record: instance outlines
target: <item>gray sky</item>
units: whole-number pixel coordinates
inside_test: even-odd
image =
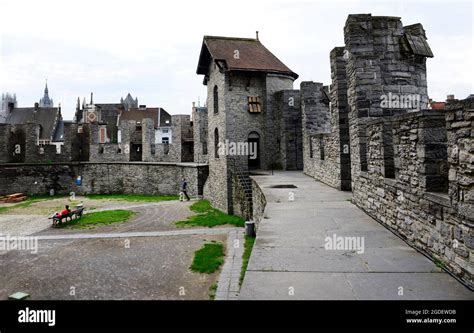
[[[102,1],[96,0],[66,1],[44,0],[40,1],[0,0],[0,91],[16,93],[20,106],[31,106],[42,97],[45,82],[47,78],[50,94],[56,104],[61,102],[65,119],[72,119],[77,96],[89,98],[90,92],[94,92],[94,101],[98,103],[117,102],[129,92],[143,104],[163,107],[172,114],[190,113],[191,103],[200,97],[201,105],[206,101],[206,90],[202,83],[203,78],[195,73],[203,35],[254,37],[257,29],[263,44],[301,77],[294,83],[297,89],[301,81],[312,80],[328,84],[330,80],[329,53],[334,46],[343,46],[343,27],[348,14],[369,13],[373,15],[400,16],[404,25],[422,23],[427,33],[429,43],[435,56],[428,60],[428,94],[436,100],[444,100],[447,94],[453,93],[461,99],[474,92],[473,75],[473,1],[344,1],[208,1],[204,0],[188,1]]]

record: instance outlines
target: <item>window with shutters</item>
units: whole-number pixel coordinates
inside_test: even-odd
[[[106,143],[106,137],[107,137],[106,133],[106,129],[105,127],[101,127],[99,131],[99,143]]]
[[[250,97],[249,95],[248,100],[248,111],[251,113],[258,113],[262,112],[261,102],[261,98],[259,97]]]

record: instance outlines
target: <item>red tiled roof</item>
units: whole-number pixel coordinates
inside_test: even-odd
[[[238,38],[209,36],[204,36],[202,47],[197,70],[197,74],[207,74],[211,58],[215,61],[225,61],[226,68],[231,71],[256,71],[270,73],[277,73],[289,75],[297,79],[298,75],[292,71],[256,39]],[[238,58],[234,56],[238,50]]]
[[[445,108],[445,102],[432,102],[431,104],[431,108],[434,110],[444,110]]]

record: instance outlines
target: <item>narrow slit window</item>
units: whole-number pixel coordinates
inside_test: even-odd
[[[319,138],[320,157],[320,160],[325,160],[325,150],[324,141],[324,137],[321,135]]]
[[[213,106],[214,112],[216,115],[219,111],[219,104],[218,89],[217,84],[215,87],[214,85],[213,96]]]

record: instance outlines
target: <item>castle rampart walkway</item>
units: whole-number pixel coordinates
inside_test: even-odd
[[[261,223],[246,275],[240,293],[240,299],[308,299],[323,300],[362,299],[399,300],[474,299],[474,293],[438,267],[430,260],[409,246],[405,242],[367,215],[350,201],[351,193],[338,191],[307,176],[300,172],[277,172],[272,176],[258,176],[254,177],[266,196],[267,202],[265,217]],[[338,240],[358,241],[363,247],[342,250],[325,248],[327,237]],[[275,185],[294,185],[298,188],[270,188]],[[290,191],[294,192],[294,201],[289,201]]]

